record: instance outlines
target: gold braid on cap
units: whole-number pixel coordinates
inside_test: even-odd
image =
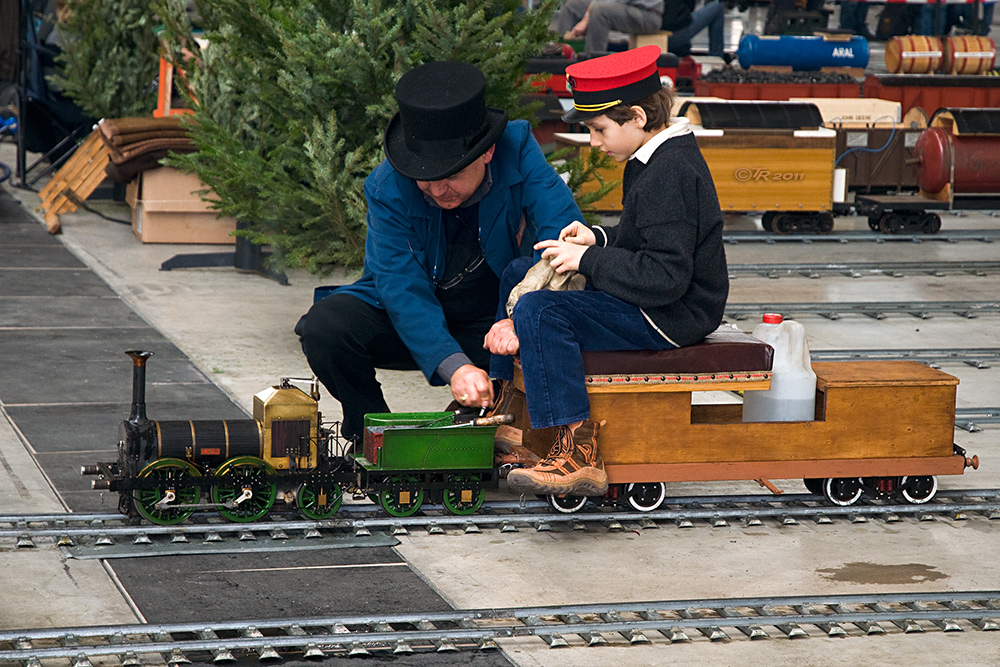
[[[612,101],[598,104],[582,105],[574,102],[574,108],[583,112],[593,112],[605,110],[622,103],[622,99]]]

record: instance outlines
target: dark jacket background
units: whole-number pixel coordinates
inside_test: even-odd
[[[695,0],[665,0],[662,20],[661,25],[661,29],[667,31],[676,31],[688,26],[692,21],[691,15],[695,8]]]
[[[716,329],[722,321],[729,288],[727,267],[722,236],[723,218],[712,178],[692,133],[670,138],[658,147],[645,166],[639,159],[631,159],[625,167],[623,186],[624,193],[622,218],[616,227],[598,227],[607,239],[601,248],[601,233],[597,234],[598,244],[587,249],[580,260],[580,269],[593,287],[641,308],[647,319],[674,345],[683,346],[694,344]]]

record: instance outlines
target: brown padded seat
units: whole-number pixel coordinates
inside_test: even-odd
[[[751,374],[758,378],[762,376],[769,377],[773,359],[773,348],[760,340],[731,326],[722,326],[699,343],[689,346],[660,351],[627,351],[583,352],[584,366],[588,381],[593,383],[603,376],[617,380],[630,376],[640,381],[644,379],[648,382],[655,376],[661,381],[666,380],[658,376],[673,376],[675,381],[681,380],[680,375],[707,379],[714,374],[727,375],[732,373]]]

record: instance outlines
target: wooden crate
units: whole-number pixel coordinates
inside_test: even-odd
[[[80,203],[86,200],[106,177],[105,168],[110,161],[110,153],[100,136],[100,130],[94,130],[42,189],[39,194],[43,216],[48,230],[52,235],[61,232],[61,222],[59,216],[64,213],[76,211]]]

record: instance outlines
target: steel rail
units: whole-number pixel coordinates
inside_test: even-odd
[[[116,539],[132,539],[134,544],[151,544],[153,536],[183,542],[189,535],[203,536],[207,542],[223,542],[223,535],[234,535],[241,540],[254,539],[264,533],[278,548],[291,532],[310,538],[321,538],[332,533],[352,532],[356,536],[370,535],[373,530],[398,535],[421,529],[431,534],[454,530],[472,533],[491,527],[505,533],[527,528],[542,532],[561,524],[576,530],[595,524],[603,525],[608,532],[626,531],[626,526],[652,530],[670,522],[681,528],[693,527],[695,520],[716,527],[728,526],[732,522],[761,526],[764,519],[773,519],[784,525],[794,525],[805,518],[820,523],[832,523],[836,518],[858,523],[878,518],[888,522],[899,522],[902,516],[916,517],[920,521],[933,520],[936,515],[945,515],[957,521],[965,520],[972,513],[1000,520],[1000,489],[942,492],[938,495],[952,501],[921,504],[866,504],[843,507],[814,504],[823,501],[819,496],[799,494],[786,498],[779,496],[703,496],[697,501],[668,499],[668,508],[647,512],[593,510],[569,514],[546,511],[548,504],[538,501],[526,502],[522,512],[509,511],[511,503],[500,503],[501,507],[485,506],[486,512],[469,516],[460,516],[434,510],[410,517],[392,517],[372,511],[372,505],[363,505],[367,512],[355,511],[326,520],[275,520],[244,524],[224,522],[191,523],[174,526],[146,525],[127,525],[123,516],[110,514],[82,525],[53,525],[65,520],[48,515],[2,517],[12,527],[0,529],[0,538],[16,539],[18,547],[35,547],[35,539],[52,538],[58,546],[75,547],[79,541],[94,539],[96,545],[113,546]]]
[[[845,243],[856,242],[893,243],[922,243],[929,242],[952,243],[969,242],[992,243],[1000,239],[1000,230],[987,229],[977,230],[943,230],[936,234],[910,233],[884,234],[860,230],[844,231],[819,234],[778,234],[754,230],[731,230],[723,232],[723,241],[734,246],[743,243],[764,243],[770,245],[781,243]]]
[[[583,645],[632,644],[667,645],[676,641],[694,641],[685,631],[695,631],[709,641],[732,640],[723,628],[737,629],[748,640],[780,636],[789,637],[900,634],[930,631],[961,632],[970,627],[988,631],[1000,629],[1000,590],[969,592],[786,596],[604,603],[329,617],[119,625],[0,631],[0,661],[39,664],[44,660],[118,656],[131,664],[142,654],[169,654],[170,664],[189,662],[194,653],[210,653],[216,662],[234,661],[233,651],[257,653],[260,660],[280,659],[277,649],[300,652],[311,658],[325,657],[327,651],[354,655],[387,652],[481,650],[496,649],[498,639],[536,636],[553,647],[569,645],[564,635],[579,635]],[[802,626],[816,627],[812,634]]]
[[[990,362],[1000,361],[1000,348],[947,348],[935,349],[928,348],[924,349],[856,349],[835,350],[810,349],[811,361],[887,360],[913,360],[936,365],[947,363],[962,363],[981,369],[991,368]]]
[[[810,501],[822,501],[820,496],[804,493],[787,493],[777,496],[770,494],[718,494],[665,497],[663,504],[669,506],[686,506],[710,503],[719,504],[799,504]],[[129,522],[128,518],[116,512],[72,512],[57,514],[0,514],[0,524],[25,525],[36,523],[56,523],[64,525],[70,522],[79,524],[92,522],[96,528],[106,522],[124,524]],[[549,507],[545,501],[526,499],[522,501],[510,500],[488,501],[481,507],[480,513],[496,513],[538,510]],[[936,498],[975,498],[1000,499],[1000,489],[966,489],[938,490]],[[199,523],[202,531],[215,525],[231,527],[235,530],[252,525],[279,527],[284,524],[273,523],[273,519],[266,518],[256,524],[238,524],[224,521],[220,517],[217,524]],[[369,514],[376,510],[373,504],[344,504],[338,512],[350,514]]]
[[[928,262],[838,262],[816,263],[764,263],[728,264],[728,271],[730,278],[756,276],[769,278],[794,277],[819,278],[824,275],[839,275],[852,278],[860,278],[866,275],[882,275],[895,278],[903,277],[910,274],[925,274],[935,276],[959,273],[983,276],[1000,271],[1000,261],[930,261]]]
[[[961,408],[956,410],[956,418],[955,423],[956,427],[971,432],[976,432],[981,431],[980,424],[995,424],[1000,423],[1000,408],[994,407],[986,407],[982,408]]]
[[[979,301],[925,302],[777,302],[757,303],[726,303],[725,315],[739,321],[751,316],[778,309],[785,316],[812,314],[832,320],[840,319],[842,314],[856,314],[863,315],[879,320],[884,319],[887,314],[906,314],[923,319],[929,319],[934,314],[952,314],[971,319],[981,314],[994,314],[1000,312],[1000,301]]]

